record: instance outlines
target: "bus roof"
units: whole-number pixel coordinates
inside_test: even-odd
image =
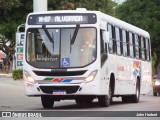
[[[139,35],[143,35],[142,36],[150,38],[149,33],[146,31],[142,29],[130,24],[126,22],[111,16],[107,14],[103,13],[99,11],[93,11],[87,10],[84,8],[78,8],[75,10],[56,10],[52,11],[36,12],[31,13],[27,16],[37,14],[45,14],[60,13],[94,13],[98,15],[96,16],[99,16],[101,20],[106,21],[106,22],[118,27],[122,28],[120,29],[126,29],[124,30],[130,31]]]
[[[150,38],[149,33],[146,31],[142,29],[130,24],[126,22],[111,16],[103,13],[99,13],[101,14],[100,17],[101,15],[101,20],[106,21],[106,22],[118,27],[122,28],[120,29],[126,29],[124,30],[129,31],[135,33],[139,35],[143,35],[142,36]]]

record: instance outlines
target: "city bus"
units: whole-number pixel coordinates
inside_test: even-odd
[[[37,96],[41,97],[42,106],[45,108],[52,108],[55,102],[55,101],[68,100],[75,100],[76,104],[91,104],[95,98],[101,107],[108,107],[112,101],[114,97],[121,97],[123,102],[127,102],[138,103],[140,98],[140,94],[147,94],[151,89],[151,50],[149,33],[137,27],[118,19],[98,11],[90,11],[83,8],[79,8],[75,10],[63,10],[40,12],[31,13],[27,16],[25,28],[25,34],[23,68],[23,73],[25,88],[25,95],[30,96]]]

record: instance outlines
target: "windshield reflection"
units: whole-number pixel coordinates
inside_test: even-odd
[[[78,30],[73,44],[71,44],[71,40],[72,40],[75,29],[75,28],[52,29],[51,29],[46,28],[51,37],[53,41],[52,41],[46,33],[44,29],[29,29],[27,33],[27,43],[26,45],[27,49],[26,60],[27,60],[29,64],[33,65],[34,67],[43,68],[63,68],[78,67],[82,67],[87,65],[95,61],[96,57],[96,29],[94,28],[79,28]]]

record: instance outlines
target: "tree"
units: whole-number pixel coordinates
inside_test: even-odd
[[[6,54],[6,58],[4,63],[5,65],[8,69],[9,70],[11,64],[13,59],[12,59],[15,52],[15,35],[18,25],[25,23],[26,15],[30,12],[32,11],[32,0],[0,0],[0,34],[0,44],[3,46],[0,49],[1,50]]]
[[[4,68],[6,73],[9,73],[10,69],[10,68],[12,65],[12,61],[14,56],[13,56],[15,52],[14,45],[14,43],[13,42],[9,42],[11,41],[9,40],[5,37],[6,36],[0,35],[0,42],[2,46],[0,49],[5,53],[6,53],[6,58],[3,59]]]
[[[151,37],[152,51],[152,58],[156,61],[152,62],[156,64],[154,64],[154,68],[155,72],[158,72],[158,67],[160,63],[160,36],[159,38],[160,32],[160,1],[158,0],[128,0],[121,5],[117,6],[116,11],[116,16],[121,19],[132,24],[141,28],[149,32]]]
[[[14,55],[15,49],[14,51],[15,45],[15,35],[17,28],[20,24],[24,24],[26,20],[27,14],[33,11],[33,0],[0,0],[0,40],[0,44],[3,46],[0,48],[5,54],[6,52],[6,62],[9,66],[12,61],[12,59],[8,59],[11,58],[9,57]],[[78,7],[83,7],[88,9],[89,10],[99,10],[106,13],[110,14],[114,14],[114,10],[113,8],[115,5],[115,3],[110,0],[98,0],[100,1],[94,0],[48,0],[48,10],[65,10],[70,9],[72,10],[77,8]],[[7,45],[5,44],[8,43]]]
[[[78,8],[86,8],[88,10],[98,10],[108,14],[113,15],[114,13],[115,8],[114,10],[114,8],[116,4],[116,3],[111,0],[53,0],[55,1],[51,0],[48,0],[49,6],[49,10],[64,10],[68,9],[72,10]]]

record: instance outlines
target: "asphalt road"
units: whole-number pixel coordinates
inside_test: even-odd
[[[55,102],[53,109],[43,109],[42,105],[41,104],[40,97],[28,97],[24,95],[24,90],[23,81],[15,81],[11,79],[13,78],[0,76],[0,111],[60,111],[58,112],[65,111],[74,111],[72,112],[79,111],[83,111],[81,112],[88,111],[94,111],[95,114],[96,112],[101,111],[146,111],[156,113],[153,111],[160,111],[160,96],[153,97],[152,92],[151,92],[146,95],[141,95],[140,98],[140,102],[138,103],[122,103],[121,98],[116,98],[112,99],[114,100],[112,104],[108,107],[100,107],[97,100],[95,100],[94,99],[93,104],[85,105],[77,105],[74,100],[66,100],[58,102]],[[73,116],[72,118],[68,118],[70,119],[74,119]],[[63,118],[57,118],[60,120]],[[155,116],[154,119],[155,120],[156,120]],[[80,118],[75,118],[78,119]],[[148,120],[150,119],[145,119]]]

